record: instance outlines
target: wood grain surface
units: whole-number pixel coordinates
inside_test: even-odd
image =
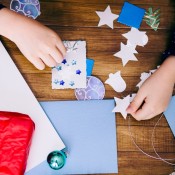
[[[175,14],[175,2],[172,0],[130,0],[128,1],[142,8],[148,9],[149,7],[153,7],[155,9],[160,8],[161,12],[161,22],[157,33],[143,22],[139,30],[146,31],[149,38],[148,44],[144,47],[137,47],[138,54],[137,57],[139,61],[135,62],[130,61],[124,68],[121,61],[112,55],[119,50],[121,42],[126,43],[126,39],[121,34],[128,32],[130,28],[122,24],[115,22],[113,30],[105,26],[97,27],[99,19],[95,12],[96,11],[103,11],[110,4],[113,13],[119,14],[124,2],[123,0],[40,0],[41,6],[41,15],[36,19],[57,32],[63,40],[87,40],[87,57],[94,59],[95,63],[93,71],[93,75],[98,77],[104,82],[107,78],[109,73],[121,70],[121,73],[127,84],[127,88],[122,94],[114,92],[110,86],[105,85],[106,91],[105,99],[127,95],[127,94],[137,92],[136,84],[140,81],[140,74],[155,68],[161,63],[161,54],[166,48],[174,26],[175,26],[174,18]],[[116,117],[117,137],[119,175],[167,175],[173,172],[173,167],[158,160],[155,160],[145,156],[136,148],[131,139],[128,130],[128,120],[125,121],[121,115],[117,113]],[[47,67],[45,70],[41,71],[35,69],[33,65],[25,59],[14,43],[3,37],[0,38],[17,66],[32,90],[34,94],[39,101],[52,100],[76,100],[73,90],[51,90],[51,69]],[[165,118],[163,116],[155,131],[155,136],[154,141],[157,152],[164,158],[175,158],[175,140]],[[155,155],[151,143],[151,132],[160,115],[150,120],[138,122],[131,118],[131,130],[138,145],[148,154]],[[9,7],[10,1],[8,0],[1,0],[0,2]]]

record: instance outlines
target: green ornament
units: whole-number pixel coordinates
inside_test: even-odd
[[[47,161],[50,167],[55,170],[59,170],[60,169],[65,165],[66,161],[66,156],[65,152],[61,151],[54,151],[50,153],[47,158]]]

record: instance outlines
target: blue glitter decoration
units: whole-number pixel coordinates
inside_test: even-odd
[[[54,67],[59,71],[62,70],[62,67],[60,66],[56,66],[58,67]]]
[[[74,86],[75,85],[74,81],[72,81],[68,84],[71,86]]]
[[[80,75],[81,73],[81,71],[80,70],[76,70],[76,74]]]
[[[66,83],[62,80],[58,83],[60,83],[60,85],[64,85]]]
[[[62,62],[64,64],[68,63],[67,62],[65,58]]]
[[[55,80],[54,81],[55,84],[59,84],[59,82],[57,79]]]
[[[35,19],[40,15],[40,4],[38,0],[12,0],[10,5],[10,9],[26,16]]]
[[[76,65],[77,62],[74,60],[72,61],[72,65]]]

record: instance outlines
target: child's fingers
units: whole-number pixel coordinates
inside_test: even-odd
[[[51,55],[47,54],[45,55],[41,55],[41,58],[46,65],[50,67],[53,67],[57,65],[56,61],[55,61]]]
[[[145,97],[146,96],[144,96],[140,93],[138,91],[138,93],[128,107],[126,111],[128,112],[126,113],[131,113],[131,114],[137,111],[144,101]]]
[[[63,56],[61,52],[60,54],[60,52],[55,46],[54,50],[53,48],[51,52],[50,50],[50,54],[54,59],[57,63],[61,63],[63,59]]]
[[[58,48],[64,58],[65,54],[66,56],[66,49],[62,41],[60,40],[62,39],[59,39],[60,41],[56,43],[56,47]]]
[[[132,114],[132,115],[135,119],[139,121],[142,120],[146,120],[152,118],[154,115],[154,111],[150,104],[146,103],[144,103],[142,107],[142,108],[137,111],[133,113]]]
[[[40,58],[36,57],[27,57],[28,59],[37,69],[42,70],[45,68],[45,65]]]

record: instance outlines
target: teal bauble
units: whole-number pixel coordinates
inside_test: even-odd
[[[62,151],[54,151],[50,153],[47,158],[47,161],[50,167],[55,170],[59,170],[60,169],[65,165],[66,161],[66,154]]]

